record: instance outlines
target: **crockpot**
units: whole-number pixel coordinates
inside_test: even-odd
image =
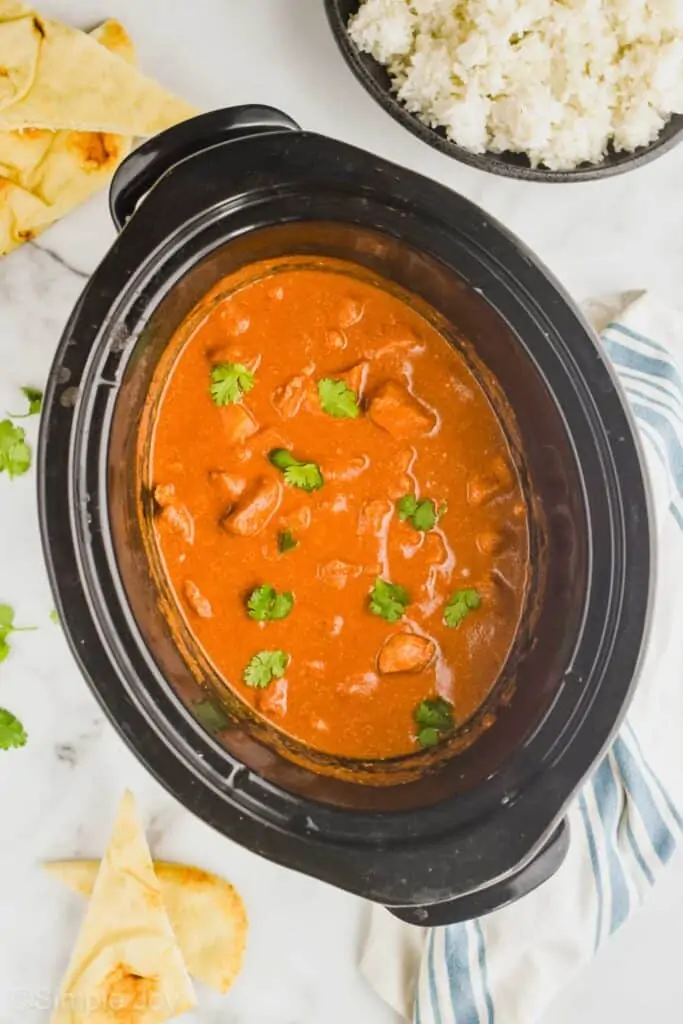
[[[209,824],[258,854],[390,907],[395,914],[417,924],[441,924],[482,914],[522,895],[554,873],[567,851],[566,807],[615,732],[631,697],[647,629],[652,567],[648,497],[638,445],[625,404],[595,337],[549,272],[521,243],[483,211],[445,187],[349,145],[303,130],[285,114],[267,107],[241,107],[204,114],[147,142],[122,164],[111,186],[111,211],[120,234],[83,291],[63,333],[47,387],[39,447],[39,508],[44,552],[61,622],[85,678],[113,723],[139,758],[179,801]],[[355,262],[421,297],[453,327],[452,344],[464,337],[496,387],[514,412],[524,462],[525,485],[537,511],[533,549],[535,601],[494,695],[500,705],[490,727],[438,764],[418,761],[408,782],[398,773],[375,786],[369,766],[348,765],[342,776],[292,758],[230,700],[218,679],[198,677],[167,625],[140,534],[135,477],[137,430],[152,375],[174,331],[197,302],[222,277],[246,263],[290,254],[339,257]]]

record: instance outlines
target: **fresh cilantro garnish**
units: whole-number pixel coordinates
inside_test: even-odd
[[[444,621],[446,625],[452,628],[456,628],[460,626],[462,622],[470,612],[479,608],[482,602],[481,596],[477,589],[473,588],[464,588],[454,592],[446,605],[444,609]]]
[[[415,530],[424,532],[432,530],[446,510],[445,502],[437,509],[435,502],[429,499],[418,500],[414,494],[409,494],[400,499],[397,504],[398,517],[402,521],[410,521]]]
[[[286,618],[290,613],[294,604],[294,599],[291,592],[284,592],[279,594],[271,584],[263,584],[252,591],[247,602],[248,612],[251,618],[260,621],[278,620]]]
[[[442,739],[444,734],[452,730],[454,725],[453,710],[450,702],[440,697],[426,699],[420,702],[414,713],[414,720],[418,727],[417,739],[422,747],[433,747]]]
[[[399,585],[377,578],[370,594],[370,602],[369,607],[371,612],[391,623],[398,621],[403,615],[409,603],[409,596],[405,588]]]
[[[212,368],[210,390],[211,396],[216,405],[223,406],[239,402],[244,394],[251,390],[255,384],[254,375],[244,365],[239,363],[222,362],[217,364]]]
[[[0,472],[6,470],[11,478],[21,475],[27,471],[31,463],[31,451],[25,440],[25,431],[20,427],[14,425],[11,420],[7,419],[0,422]]]
[[[27,734],[21,722],[10,712],[4,708],[0,708],[0,750],[6,750],[23,747],[27,741]]]
[[[324,481],[319,465],[311,462],[302,462],[293,457],[287,449],[273,449],[268,456],[269,461],[284,474],[285,482],[291,486],[297,487],[308,492],[322,488]]]
[[[453,725],[453,709],[450,702],[441,697],[427,698],[419,703],[414,713],[414,719],[417,725],[432,727],[442,730],[452,729]]]
[[[40,390],[29,386],[25,386],[20,389],[22,393],[28,401],[29,405],[28,412],[21,414],[10,414],[14,419],[21,418],[26,418],[30,416],[39,414],[42,408],[43,394]]]
[[[18,627],[14,626],[14,611],[11,606],[4,604],[0,604],[0,663],[7,658],[10,648],[7,638],[12,632],[32,631],[37,627]]]
[[[277,537],[278,551],[281,553],[285,553],[294,549],[298,546],[299,542],[295,538],[290,530],[279,531]]]
[[[244,671],[243,676],[244,681],[249,687],[265,688],[272,680],[283,676],[289,663],[289,656],[282,650],[271,651],[265,650],[259,652],[252,657]]]
[[[49,615],[50,620],[55,624],[58,625],[60,624],[60,621],[58,613],[56,609],[52,609]]]
[[[356,393],[343,381],[330,378],[323,378],[318,383],[318,394],[323,411],[332,417],[356,419],[360,414]]]

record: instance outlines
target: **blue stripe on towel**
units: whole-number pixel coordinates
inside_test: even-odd
[[[622,366],[639,371],[655,379],[666,379],[679,389],[683,389],[683,382],[677,369],[669,362],[662,358],[647,355],[627,346],[621,342],[606,338],[605,343],[608,354],[617,367]]]
[[[621,737],[617,736],[613,746],[613,752],[623,779],[643,822],[654,851],[662,864],[666,864],[674,851],[675,845],[674,837],[657,807],[644,774],[630,751]]]
[[[664,443],[668,460],[668,467],[679,495],[683,497],[683,448],[669,420],[663,415],[653,409],[636,402],[632,402],[631,407],[637,418],[646,422],[656,431]]]
[[[635,375],[624,370],[619,375],[623,382],[628,381],[628,383],[624,383],[624,388],[628,396],[632,396],[639,400],[651,405],[665,415],[677,421],[683,427],[683,416],[678,408],[673,408],[661,399],[649,394],[637,385],[644,385],[649,388],[656,389],[658,393],[667,397],[679,407],[680,403],[678,395],[674,392],[669,391],[651,381]]]
[[[671,815],[679,829],[683,832],[683,818],[671,798],[657,774],[653,770],[649,762],[645,760],[639,740],[633,728],[628,720],[623,725],[624,732],[628,735],[636,749],[637,754],[642,764],[645,771],[650,777],[666,804]]]
[[[603,823],[612,900],[610,927],[611,934],[627,919],[630,908],[630,897],[623,865],[619,856],[617,837],[620,812],[619,801],[619,793],[615,776],[608,758],[604,757],[594,774],[592,783],[600,816]]]
[[[480,1024],[469,966],[469,953],[468,932],[466,924],[458,924],[447,927],[445,937],[446,956],[448,972],[450,993],[456,1024]]]
[[[596,842],[588,811],[585,795],[581,793],[578,799],[578,804],[586,833],[588,847],[593,873],[597,899],[597,919],[595,945],[596,950],[601,940],[604,909],[604,893]]]
[[[663,346],[651,338],[637,332],[619,323],[612,322],[607,326],[606,331],[612,331],[642,343],[663,354],[668,358],[668,350]]]
[[[625,824],[625,830],[628,842],[634,856],[643,874],[650,885],[654,885],[654,876],[649,866],[645,860],[639,847],[630,822],[627,816]]]
[[[428,942],[428,979],[430,1002],[434,1024],[442,1024],[435,970],[435,939],[436,929],[432,929]]]
[[[659,435],[647,424],[639,423],[641,435],[650,441],[653,450],[657,458],[667,473],[669,467],[668,460],[665,454],[661,449]],[[683,531],[683,512],[680,512],[673,500],[669,502],[668,509],[675,521],[678,527]]]
[[[413,1024],[423,1024],[422,1020],[421,1011],[421,1001],[419,995],[419,984],[418,986],[418,991],[416,997],[414,1001],[414,1005]]]
[[[489,986],[487,965],[486,958],[486,948],[483,930],[479,921],[475,919],[473,924],[477,941],[478,951],[478,962],[486,1009],[486,1019],[485,1024],[494,1024],[494,1007]]]

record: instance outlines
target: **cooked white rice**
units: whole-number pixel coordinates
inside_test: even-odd
[[[431,127],[443,127],[449,138],[474,153],[512,151],[526,154],[532,164],[559,170],[601,161],[610,142],[615,150],[633,150],[654,140],[672,113],[683,113],[683,0],[444,0],[365,0],[349,24],[349,33],[356,45],[387,67],[400,101]]]

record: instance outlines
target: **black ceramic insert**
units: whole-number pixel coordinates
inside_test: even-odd
[[[145,144],[123,164],[112,184],[111,205],[122,231],[81,295],[59,345],[45,398],[38,457],[40,518],[45,556],[61,622],[83,674],[113,723],[143,763],[183,804],[218,830],[265,857],[388,905],[407,918],[444,922],[492,909],[532,888],[556,868],[566,850],[565,807],[613,735],[631,697],[647,626],[651,574],[650,519],[641,461],[630,418],[598,343],[560,287],[532,253],[483,211],[443,186],[347,145],[297,128],[284,113],[252,106],[206,114]],[[468,750],[413,782],[380,787],[330,778],[278,754],[262,731],[221,701],[209,669],[202,688],[187,666],[159,610],[135,514],[134,464],[137,427],[150,380],[172,333],[196,302],[224,275],[249,262],[288,254],[331,255],[350,259],[423,297],[466,339],[503,388],[515,412],[530,475],[546,522],[546,572],[539,592],[540,612],[516,664],[517,693],[492,726]]]
[[[463,163],[494,174],[515,178],[548,183],[564,183],[604,178],[620,174],[646,164],[665,153],[679,143],[683,137],[683,114],[673,115],[653,142],[632,152],[611,150],[599,164],[584,164],[572,170],[563,171],[531,166],[526,156],[512,152],[475,154],[448,139],[444,129],[431,128],[403,106],[392,92],[390,78],[385,68],[367,54],[360,52],[348,35],[347,27],[350,17],[358,11],[362,0],[324,0],[330,27],[341,52],[353,74],[377,103],[395,120],[433,148]]]

